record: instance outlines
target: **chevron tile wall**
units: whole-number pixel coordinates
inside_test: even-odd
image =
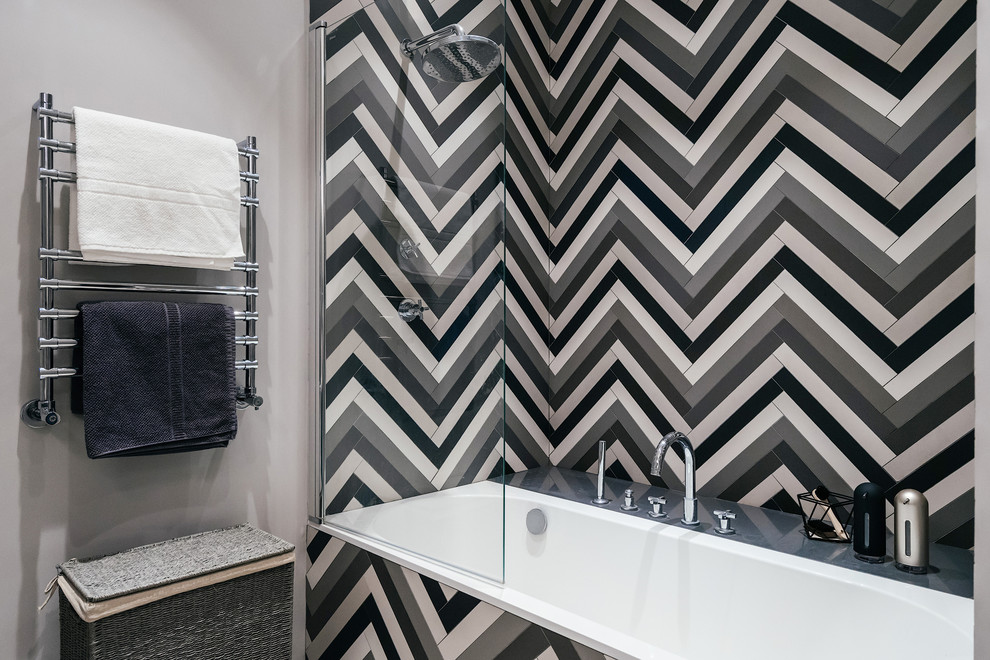
[[[423,75],[400,54],[399,43],[455,22],[470,32],[504,42],[504,10],[499,1],[417,3],[382,0],[376,3],[339,2],[326,9],[327,19],[340,18],[328,31],[325,128],[327,152],[326,381],[324,511],[331,513],[485,479],[503,471],[503,209],[504,105],[501,73],[469,85],[442,84]],[[420,319],[405,323],[397,311],[404,299],[423,302],[428,308]]]
[[[475,598],[310,527],[308,546],[306,656],[310,660],[363,660],[367,658],[427,658],[443,660],[612,660],[607,656]]]
[[[658,437],[672,428],[688,432],[698,450],[701,493],[794,511],[794,495],[822,482],[838,492],[870,479],[894,492],[908,486],[927,492],[935,538],[969,548],[973,542],[973,345],[975,2],[959,0],[795,0],[513,0],[507,3],[401,0],[313,2],[315,13],[337,21],[329,42],[327,140],[332,172],[328,273],[327,512],[377,502],[541,464],[596,470],[596,441],[609,441],[608,467],[615,476],[679,488],[679,460],[657,480],[644,472]],[[496,78],[452,88],[430,84],[396,58],[398,39],[457,21],[506,45],[505,92]],[[396,300],[419,296],[432,306],[424,322],[407,326],[394,321]],[[396,256],[410,236],[434,268],[416,275]],[[495,209],[504,197],[504,220]]]
[[[644,473],[659,435],[671,429],[684,430],[697,448],[701,494],[793,510],[793,496],[820,483],[849,492],[861,481],[874,481],[893,493],[908,486],[924,490],[931,501],[933,537],[970,548],[973,542],[973,341],[975,1],[662,1],[551,2],[539,12],[549,90],[548,141],[550,221],[547,226],[551,462],[562,467],[594,468],[596,441],[608,438],[610,468],[627,478],[660,483]],[[677,487],[679,463],[662,478]]]

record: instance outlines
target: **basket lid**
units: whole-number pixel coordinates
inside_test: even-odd
[[[86,601],[97,602],[167,585],[294,551],[294,545],[247,524],[243,524],[138,547],[115,554],[85,559],[70,559],[58,567],[60,573],[67,578]]]

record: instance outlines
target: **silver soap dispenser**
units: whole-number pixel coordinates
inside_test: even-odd
[[[894,559],[896,568],[910,573],[921,574],[928,572],[929,543],[929,510],[928,501],[922,493],[913,489],[906,489],[899,492],[894,498],[895,516],[895,550]]]

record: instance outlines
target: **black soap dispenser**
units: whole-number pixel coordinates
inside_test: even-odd
[[[853,519],[853,538],[854,554],[857,559],[869,563],[883,563],[886,553],[886,529],[885,525],[886,511],[886,503],[882,487],[873,483],[863,483],[854,490]]]

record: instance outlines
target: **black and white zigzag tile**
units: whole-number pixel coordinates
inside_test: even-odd
[[[613,0],[497,3],[412,0],[314,2],[314,13],[338,20],[328,40],[328,142],[332,231],[328,237],[328,511],[400,497],[544,463],[594,470],[596,441],[607,438],[612,473],[647,483],[645,467],[659,435],[674,428],[688,432],[698,449],[702,493],[778,508],[794,508],[793,495],[822,482],[838,492],[870,479],[894,492],[909,485],[929,494],[936,538],[968,548],[973,538],[973,330],[975,33],[973,0],[920,0],[888,3],[835,0]],[[396,55],[399,39],[457,21],[506,45],[505,91],[498,76],[456,87],[428,83]],[[394,318],[395,302],[405,296],[426,299],[432,308],[423,324],[399,325]],[[405,237],[419,243],[433,270],[411,274],[396,256]],[[677,458],[662,479],[677,486]],[[492,412],[500,403],[503,369],[505,415]]]
[[[645,472],[658,437],[671,428],[686,431],[697,447],[701,493],[772,507],[794,508],[793,496],[820,483],[846,492],[867,479],[882,484],[891,495],[903,487],[920,488],[931,500],[935,538],[968,547],[973,543],[973,339],[975,2],[958,0],[891,3],[824,1],[658,2],[570,0],[519,15],[544,21],[529,33],[547,34],[549,203],[548,231],[530,243],[546,245],[551,463],[594,470],[597,440],[609,439],[609,466],[618,476],[660,484]],[[662,480],[679,485],[678,460]]]
[[[325,127],[327,152],[326,382],[324,511],[330,513],[489,478],[504,469],[503,432],[504,328],[503,311],[504,104],[501,72],[469,85],[441,84],[423,75],[399,52],[400,41],[457,22],[466,30],[504,42],[503,9],[498,0],[473,3],[380,1],[376,3],[331,3],[326,20],[341,18],[328,29]],[[399,319],[398,305],[405,298],[424,301],[428,308],[422,319],[407,323]],[[523,443],[513,447],[510,463],[519,469],[535,464],[530,453],[543,450]]]
[[[310,527],[308,544],[306,654],[307,660],[421,659],[462,660],[612,660],[605,655],[457,590]]]

